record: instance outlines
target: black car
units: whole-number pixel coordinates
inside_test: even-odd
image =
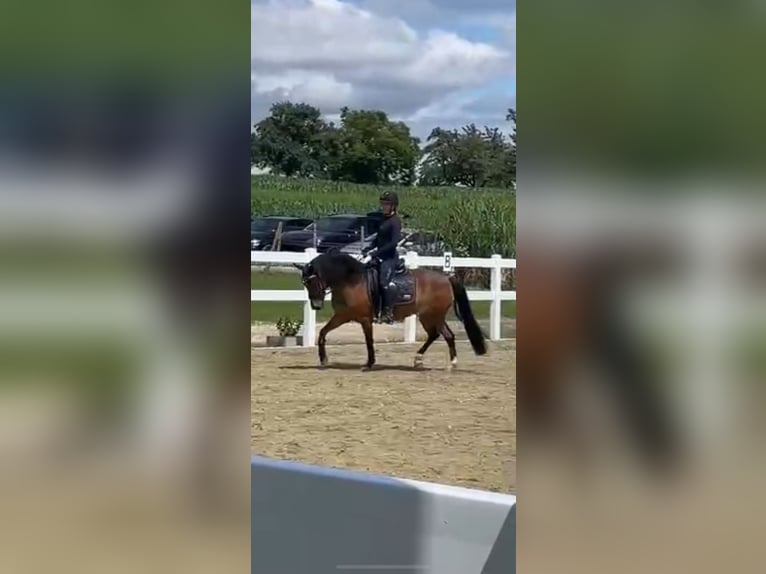
[[[295,231],[302,230],[313,223],[310,219],[281,216],[271,216],[267,217],[258,217],[251,220],[250,228],[251,242],[251,250],[259,250],[270,249],[273,243],[278,228],[280,223],[282,224],[282,234]]]
[[[422,256],[441,256],[445,252],[450,250],[443,237],[437,233],[425,231],[413,231],[407,233],[403,246],[403,251],[412,251]]]
[[[446,251],[450,250],[441,236],[435,233],[414,230],[406,228],[402,230],[402,240],[399,247],[399,253],[403,255],[410,250],[422,256],[440,256]],[[372,244],[376,236],[375,234],[364,237],[364,241],[360,240],[350,243],[343,247],[340,251],[353,255],[359,255],[363,248],[369,248]]]
[[[363,234],[367,236],[377,232],[383,217],[376,211],[365,215],[349,214],[338,214],[321,218],[305,229],[284,234],[282,238],[282,251],[304,251],[308,248],[313,247],[316,234],[316,248],[318,252],[326,252],[332,249],[339,249],[348,244],[360,240]]]

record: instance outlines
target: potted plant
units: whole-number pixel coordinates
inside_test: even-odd
[[[276,326],[280,336],[267,336],[267,342],[268,346],[273,346],[292,347],[302,345],[304,337],[297,335],[303,324],[302,320],[282,316],[277,322]]]

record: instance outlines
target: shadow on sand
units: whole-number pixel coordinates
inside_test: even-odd
[[[362,371],[363,365],[356,363],[330,363],[326,366],[322,367],[318,365],[298,365],[282,366],[278,369],[289,370],[297,370],[301,371],[308,370],[329,370],[352,371]],[[386,365],[376,364],[370,372],[386,371],[409,372],[417,373],[422,372],[447,371],[450,369],[434,369],[427,367],[417,367],[405,365]],[[457,367],[454,372],[462,374],[476,374],[472,371]]]

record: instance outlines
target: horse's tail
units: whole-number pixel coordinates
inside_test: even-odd
[[[450,277],[450,281],[454,296],[454,305],[456,314],[463,324],[465,328],[472,347],[476,355],[485,355],[487,351],[486,343],[484,335],[474,316],[464,285],[456,277]]]

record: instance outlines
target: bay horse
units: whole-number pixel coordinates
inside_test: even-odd
[[[318,353],[321,366],[327,366],[326,339],[328,333],[349,322],[359,323],[363,330],[367,351],[367,361],[362,370],[370,370],[375,363],[375,353],[373,343],[374,306],[370,288],[371,280],[368,267],[352,256],[341,252],[328,252],[318,256],[306,265],[295,265],[301,270],[303,286],[307,289],[310,304],[315,311],[323,308],[326,291],[331,291],[334,314],[320,331],[318,339]],[[485,355],[487,350],[485,337],[474,316],[465,288],[457,279],[440,272],[424,269],[408,270],[414,284],[412,300],[398,303],[394,306],[394,320],[400,321],[411,315],[417,315],[427,335],[426,341],[418,350],[414,359],[414,367],[422,367],[424,354],[439,336],[443,336],[449,348],[451,368],[456,367],[457,359],[454,334],[446,322],[447,313],[454,307],[456,314],[463,324],[472,347],[476,355]]]
[[[635,450],[651,470],[660,471],[672,468],[681,449],[680,435],[655,378],[657,367],[642,352],[632,328],[622,312],[624,291],[634,280],[653,276],[660,270],[679,265],[668,243],[655,236],[651,242],[644,237],[634,245],[603,241],[595,247],[583,240],[575,247],[555,249],[538,240],[543,247],[526,251],[524,275],[518,281],[517,290],[522,292],[524,303],[521,320],[517,322],[517,335],[521,340],[516,367],[518,404],[522,404],[522,423],[533,437],[538,430],[556,428],[569,443],[569,451],[580,451],[586,445],[572,443],[581,436],[570,418],[561,412],[561,400],[566,386],[583,384],[572,371],[574,362],[584,360],[601,375],[591,378],[618,412]],[[581,408],[570,400],[569,409]]]

